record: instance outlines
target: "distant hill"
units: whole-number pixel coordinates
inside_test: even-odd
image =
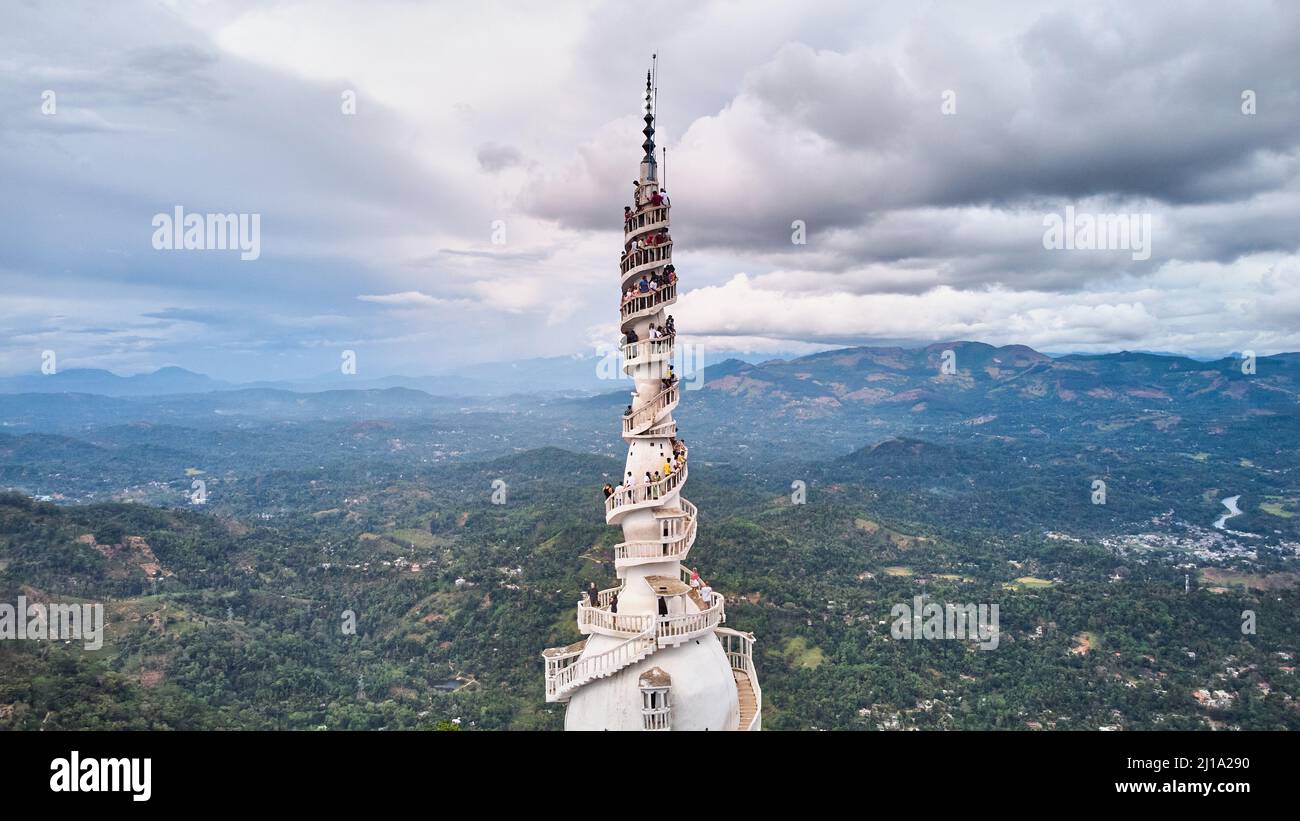
[[[128,376],[120,376],[103,369],[70,369],[51,374],[24,375],[0,378],[0,393],[81,393],[105,396],[137,396],[182,393],[197,393],[229,389],[234,386],[228,383],[178,367],[165,367],[153,372]]]
[[[608,363],[593,354],[533,358],[513,361],[464,365],[426,375],[389,375],[371,378],[360,374],[322,373],[298,379],[262,380],[251,382],[229,382],[174,366],[131,376],[120,376],[107,370],[86,368],[67,369],[50,375],[34,374],[0,377],[0,394],[43,393],[77,393],[115,397],[183,394],[256,389],[309,393],[331,390],[379,390],[401,388],[421,391],[434,396],[497,397],[519,394],[598,394],[611,390]],[[705,356],[707,371],[723,373],[746,362],[732,357],[715,361],[715,355]]]
[[[708,459],[724,463],[781,458],[828,460],[892,437],[993,436],[1083,440],[1132,427],[1147,428],[1163,443],[1182,429],[1213,436],[1223,423],[1235,420],[1292,430],[1300,402],[1300,353],[1259,358],[1255,374],[1243,374],[1238,358],[1210,361],[1140,352],[1050,357],[1025,346],[953,342],[917,348],[857,347],[755,363],[730,358],[707,365],[700,374],[683,373],[681,402],[675,414],[685,439],[712,443]],[[84,370],[0,380],[0,432],[80,434],[88,429],[141,422],[204,429],[283,422],[394,420],[434,421],[453,431],[468,424],[478,448],[494,437],[502,449],[552,444],[612,454],[621,448],[616,414],[627,402],[630,380],[597,380],[594,360],[560,358],[481,368],[478,394],[450,393],[451,377],[428,377],[406,386],[401,376],[361,381],[340,375],[321,380],[322,388],[235,385],[173,367],[135,378]],[[557,389],[584,374],[592,378],[590,391]],[[39,392],[17,392],[34,382]]]
[[[1127,352],[1096,355],[1071,355],[1054,359],[1022,345],[997,347],[975,342],[952,342],[915,349],[891,348],[846,348],[791,360],[751,364],[726,363],[716,371],[707,371],[706,388],[745,401],[765,405],[781,416],[804,418],[832,415],[843,409],[872,408],[884,413],[895,407],[917,414],[929,411],[978,414],[993,410],[1025,408],[1027,403],[1061,402],[1067,405],[1179,407],[1184,402],[1217,402],[1240,406],[1293,406],[1300,397],[1300,361],[1294,353],[1258,358],[1256,374],[1242,374],[1240,360],[1227,358],[1205,362],[1186,357]],[[945,351],[952,351],[950,372],[944,371]]]

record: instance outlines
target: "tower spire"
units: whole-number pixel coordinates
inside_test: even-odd
[[[645,138],[642,147],[645,153],[641,161],[642,181],[657,180],[657,165],[655,156],[654,127],[654,91],[652,81],[652,72],[648,69],[646,77],[644,116],[645,126],[642,131]]]

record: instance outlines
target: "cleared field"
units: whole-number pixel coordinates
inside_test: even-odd
[[[389,538],[400,543],[409,544],[413,545],[418,548],[428,549],[433,547],[435,543],[434,537],[426,530],[411,528],[413,529],[401,529],[392,531]]]
[[[1096,635],[1088,631],[1078,633],[1071,638],[1075,645],[1068,651],[1073,655],[1085,655],[1097,647],[1098,643]]]
[[[1014,588],[1025,589],[1034,589],[1052,587],[1053,581],[1031,576],[1025,576],[1015,579],[1010,586]]]
[[[1256,590],[1279,590],[1293,587],[1300,583],[1300,573],[1288,572],[1262,575],[1245,573],[1217,568],[1203,568],[1200,573],[1202,584],[1230,587],[1243,587]]]
[[[926,542],[928,538],[909,535],[884,526],[872,520],[863,518],[854,518],[854,526],[860,530],[873,535],[879,534],[901,549],[909,549],[919,542]]]
[[[1266,501],[1258,506],[1261,511],[1280,518],[1293,518],[1300,510],[1300,501],[1294,498],[1275,496],[1268,496]]]
[[[814,646],[809,646],[803,637],[793,637],[786,640],[781,649],[776,653],[792,667],[807,669],[816,669],[824,660],[824,654],[820,647]]]

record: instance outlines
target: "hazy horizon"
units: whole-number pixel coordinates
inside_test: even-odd
[[[575,354],[495,360],[438,371],[398,371],[369,373],[364,376],[346,375],[330,369],[327,362],[318,370],[268,379],[260,378],[244,379],[236,375],[232,378],[170,362],[138,370],[120,370],[109,367],[89,366],[60,367],[58,373],[81,371],[106,372],[120,378],[152,375],[172,368],[232,385],[312,383],[330,379],[343,383],[352,378],[364,383],[395,379],[419,379],[444,377],[475,369],[514,366],[536,362],[555,362],[569,360],[594,364],[603,359],[599,354]],[[1072,356],[1101,356],[1125,354],[1137,354],[1190,359],[1200,362],[1212,362],[1240,358],[1242,351],[1230,351],[1217,355],[1201,355],[1175,351],[1159,351],[1135,348],[1106,351],[1061,351],[1041,350],[1013,342],[1000,345],[970,339],[933,342],[904,342],[857,345],[829,346],[813,353],[787,354],[779,353],[758,355],[742,351],[723,351],[706,354],[707,366],[735,359],[757,365],[769,362],[788,361],[819,353],[865,348],[916,350],[943,345],[984,344],[995,348],[1012,347],[1029,347],[1039,353],[1054,359]],[[0,374],[0,379],[42,375],[38,366],[27,371]],[[1273,354],[1258,354],[1259,358],[1296,354],[1300,351],[1280,351]]]

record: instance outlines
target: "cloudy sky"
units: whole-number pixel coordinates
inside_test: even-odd
[[[60,368],[91,366],[129,373],[175,364],[234,380],[305,377],[336,370],[343,350],[354,350],[365,374],[426,374],[479,362],[592,352],[615,335],[620,219],[640,158],[639,105],[650,52],[660,53],[659,131],[674,208],[675,257],[686,292],[674,310],[679,328],[712,350],[795,353],[842,345],[974,339],[1056,352],[1143,349],[1209,355],[1300,350],[1300,8],[1292,3],[807,3],[126,2],[6,3],[0,28],[0,373],[38,372],[43,351],[55,350]],[[187,212],[260,214],[261,256],[243,261],[236,250],[154,250],[154,216],[179,206]],[[1150,218],[1150,252],[1044,248],[1045,217],[1078,212]],[[796,220],[806,225],[806,244],[791,242]],[[355,114],[343,113],[345,93],[355,94]]]

